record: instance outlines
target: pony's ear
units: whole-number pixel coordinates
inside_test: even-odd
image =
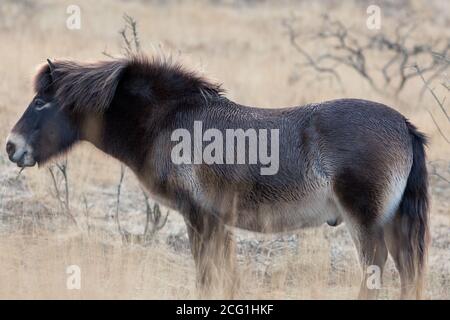
[[[50,77],[55,69],[55,66],[51,61],[50,59],[47,59],[47,62],[49,67]]]
[[[52,74],[55,69],[55,65],[48,59],[47,60],[47,64],[43,64],[38,67],[38,70],[36,75],[34,79],[34,89],[36,93],[42,91],[46,89],[50,86],[54,79],[53,78],[53,74]]]

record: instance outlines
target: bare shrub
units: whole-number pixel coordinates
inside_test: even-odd
[[[121,164],[119,181],[117,186],[115,222],[119,233],[124,243],[136,243],[145,244],[150,242],[158,231],[164,227],[168,219],[169,211],[163,216],[161,212],[160,206],[156,203],[151,206],[149,197],[143,189],[142,191],[144,196],[146,217],[146,222],[144,234],[140,235],[134,235],[123,229],[120,222],[120,201],[122,186],[123,185],[126,168],[123,164]],[[123,17],[124,23],[124,27],[118,31],[122,42],[121,47],[122,51],[125,56],[131,56],[140,53],[141,47],[137,27],[137,21],[125,13]],[[105,50],[103,53],[106,56],[113,58],[113,56]]]
[[[318,74],[327,74],[331,76],[342,86],[342,77],[339,71],[341,67],[352,70],[360,76],[375,90],[381,94],[381,88],[391,87],[394,91],[395,95],[399,94],[411,80],[418,77],[418,73],[408,67],[416,63],[419,58],[428,62],[422,67],[421,72],[430,75],[428,82],[438,77],[449,68],[448,63],[443,63],[439,57],[445,56],[450,50],[450,39],[439,37],[419,41],[412,38],[413,33],[419,26],[406,20],[400,22],[396,28],[393,36],[381,31],[374,35],[362,34],[349,28],[341,21],[324,14],[320,28],[312,34],[306,34],[299,32],[297,26],[298,22],[296,17],[282,20],[282,24],[287,32],[291,46],[302,56],[305,62],[300,64],[300,68],[311,68]],[[325,48],[325,53],[308,53],[299,42],[299,41],[319,41]],[[380,69],[369,68],[374,64],[370,61],[370,56],[375,56],[379,61],[383,56]]]

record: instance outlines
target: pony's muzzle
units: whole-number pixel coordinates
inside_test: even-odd
[[[15,163],[20,167],[34,166],[36,162],[34,158],[32,153],[32,149],[25,141],[22,136],[13,134],[8,137],[6,145],[6,151],[10,160]]]

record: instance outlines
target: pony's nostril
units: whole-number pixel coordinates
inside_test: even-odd
[[[16,149],[15,144],[11,142],[7,142],[6,149],[8,155],[10,156],[14,155]]]

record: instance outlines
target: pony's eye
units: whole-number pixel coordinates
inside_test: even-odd
[[[36,99],[34,103],[36,107],[40,107],[44,105],[45,103],[46,102],[40,99]]]
[[[46,108],[50,107],[50,103],[48,103],[45,101],[41,99],[36,99],[34,103],[35,107],[35,110],[39,111]]]

